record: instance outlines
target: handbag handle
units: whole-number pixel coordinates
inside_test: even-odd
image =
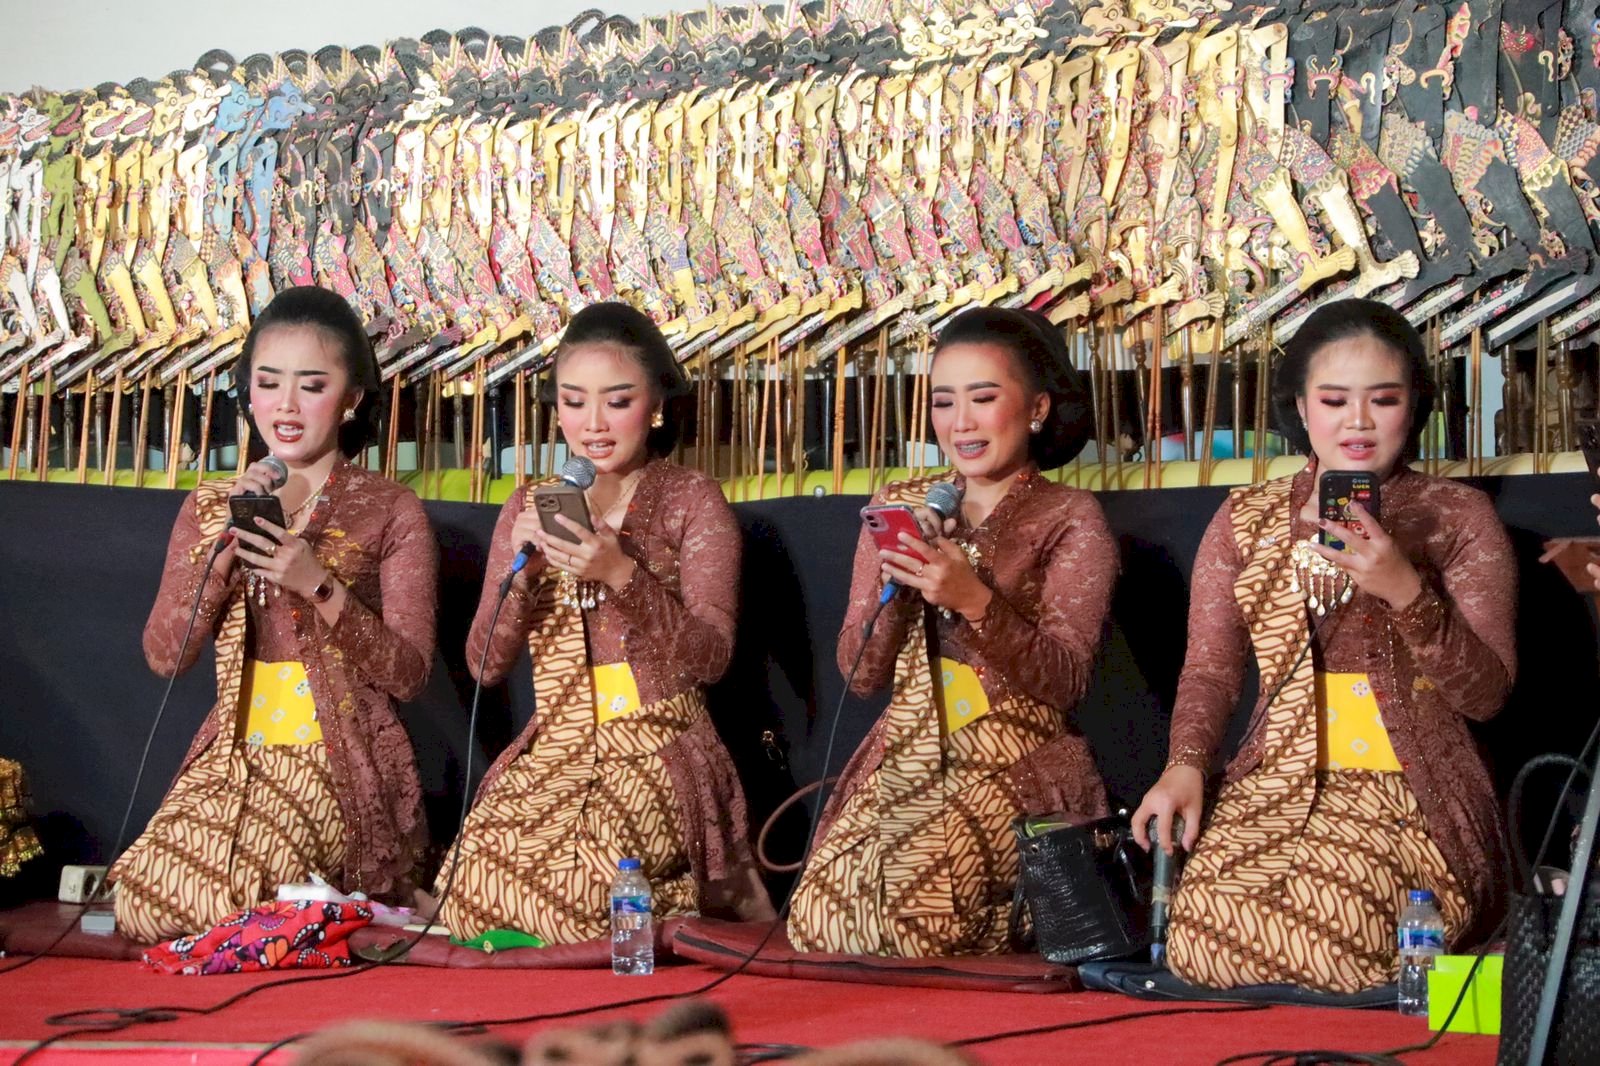
[[[1538,756],[1528,761],[1518,772],[1510,788],[1507,810],[1510,845],[1508,860],[1516,865],[1510,873],[1513,884],[1519,883],[1526,889],[1534,883],[1534,866],[1543,857],[1543,843],[1540,855],[1528,856],[1522,832],[1523,794],[1528,780],[1537,773],[1554,768],[1567,769],[1572,776],[1580,775],[1592,781],[1591,769],[1572,757],[1563,754],[1551,753]]]

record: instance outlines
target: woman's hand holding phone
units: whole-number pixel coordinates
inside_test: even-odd
[[[900,550],[879,549],[884,577],[901,586],[917,589],[925,601],[935,606],[959,613],[970,622],[979,622],[986,614],[993,592],[978,576],[960,545],[945,537],[930,543],[902,532]]]
[[[569,533],[576,541],[559,538],[539,528],[535,543],[550,564],[582,580],[602,582],[614,591],[619,591],[630,582],[637,564],[621,548],[617,533],[602,520],[596,521],[592,532],[563,514],[557,514],[551,520]]]
[[[1373,516],[1358,503],[1352,501],[1348,506],[1350,517],[1361,526],[1361,533],[1342,523],[1324,519],[1320,523],[1321,529],[1344,543],[1344,551],[1336,550],[1320,544],[1310,544],[1310,549],[1339,567],[1348,574],[1357,588],[1385,602],[1391,609],[1399,610],[1411,604],[1422,591],[1422,581],[1414,566]]]
[[[260,533],[237,527],[235,531],[240,550],[246,553],[248,565],[263,579],[309,600],[317,588],[331,576],[307,543],[282,527],[260,518],[257,523]]]

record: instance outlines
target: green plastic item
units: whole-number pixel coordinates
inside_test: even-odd
[[[494,929],[469,940],[462,940],[452,937],[451,942],[454,946],[466,947],[492,954],[501,951],[518,948],[543,948],[548,946],[547,942],[537,935],[509,929]]]
[[[1501,1030],[1502,981],[1504,957],[1500,954],[1484,955],[1467,995],[1449,1026],[1450,1032],[1498,1035]],[[1438,1031],[1461,992],[1462,986],[1477,956],[1440,955],[1429,975],[1429,1029]]]

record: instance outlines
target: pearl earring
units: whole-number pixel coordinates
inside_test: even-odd
[[[1029,423],[1030,433],[1037,434],[1042,431],[1043,427],[1042,421],[1038,419],[1034,419]]]
[[[355,416],[355,408],[344,410],[342,417],[342,422],[348,423],[354,420]]]

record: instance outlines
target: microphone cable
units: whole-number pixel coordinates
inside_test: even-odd
[[[81,904],[69,923],[43,950],[29,955],[16,964],[0,970],[0,976],[16,972],[51,954],[79,924],[90,908],[105,899],[110,881],[110,871],[120,854],[159,726],[163,719],[196,623],[200,605],[217,559],[228,543],[225,537],[210,551],[192,602],[184,634],[169,677],[155,715],[150,725],[138,763],[134,782],[112,847],[108,853],[107,874]]]
[[[776,917],[770,920],[763,936],[735,967],[694,988],[675,992],[657,993],[557,1011],[506,1017],[435,1023],[434,1027],[461,1034],[481,1032],[493,1027],[572,1019],[605,1011],[649,1005],[705,995],[740,975],[754,963],[786,920],[800,884],[797,877]],[[850,688],[859,669],[871,634],[888,603],[877,602],[863,630],[863,639],[846,677],[831,720],[823,757],[821,779],[825,781],[832,764],[838,729]],[[265,1048],[251,1061],[250,1066],[260,1066],[274,1053],[309,1036],[310,1032],[301,1032],[285,1038]],[[809,860],[826,798],[826,790],[818,796],[817,814],[810,819],[804,852],[805,860]]]

